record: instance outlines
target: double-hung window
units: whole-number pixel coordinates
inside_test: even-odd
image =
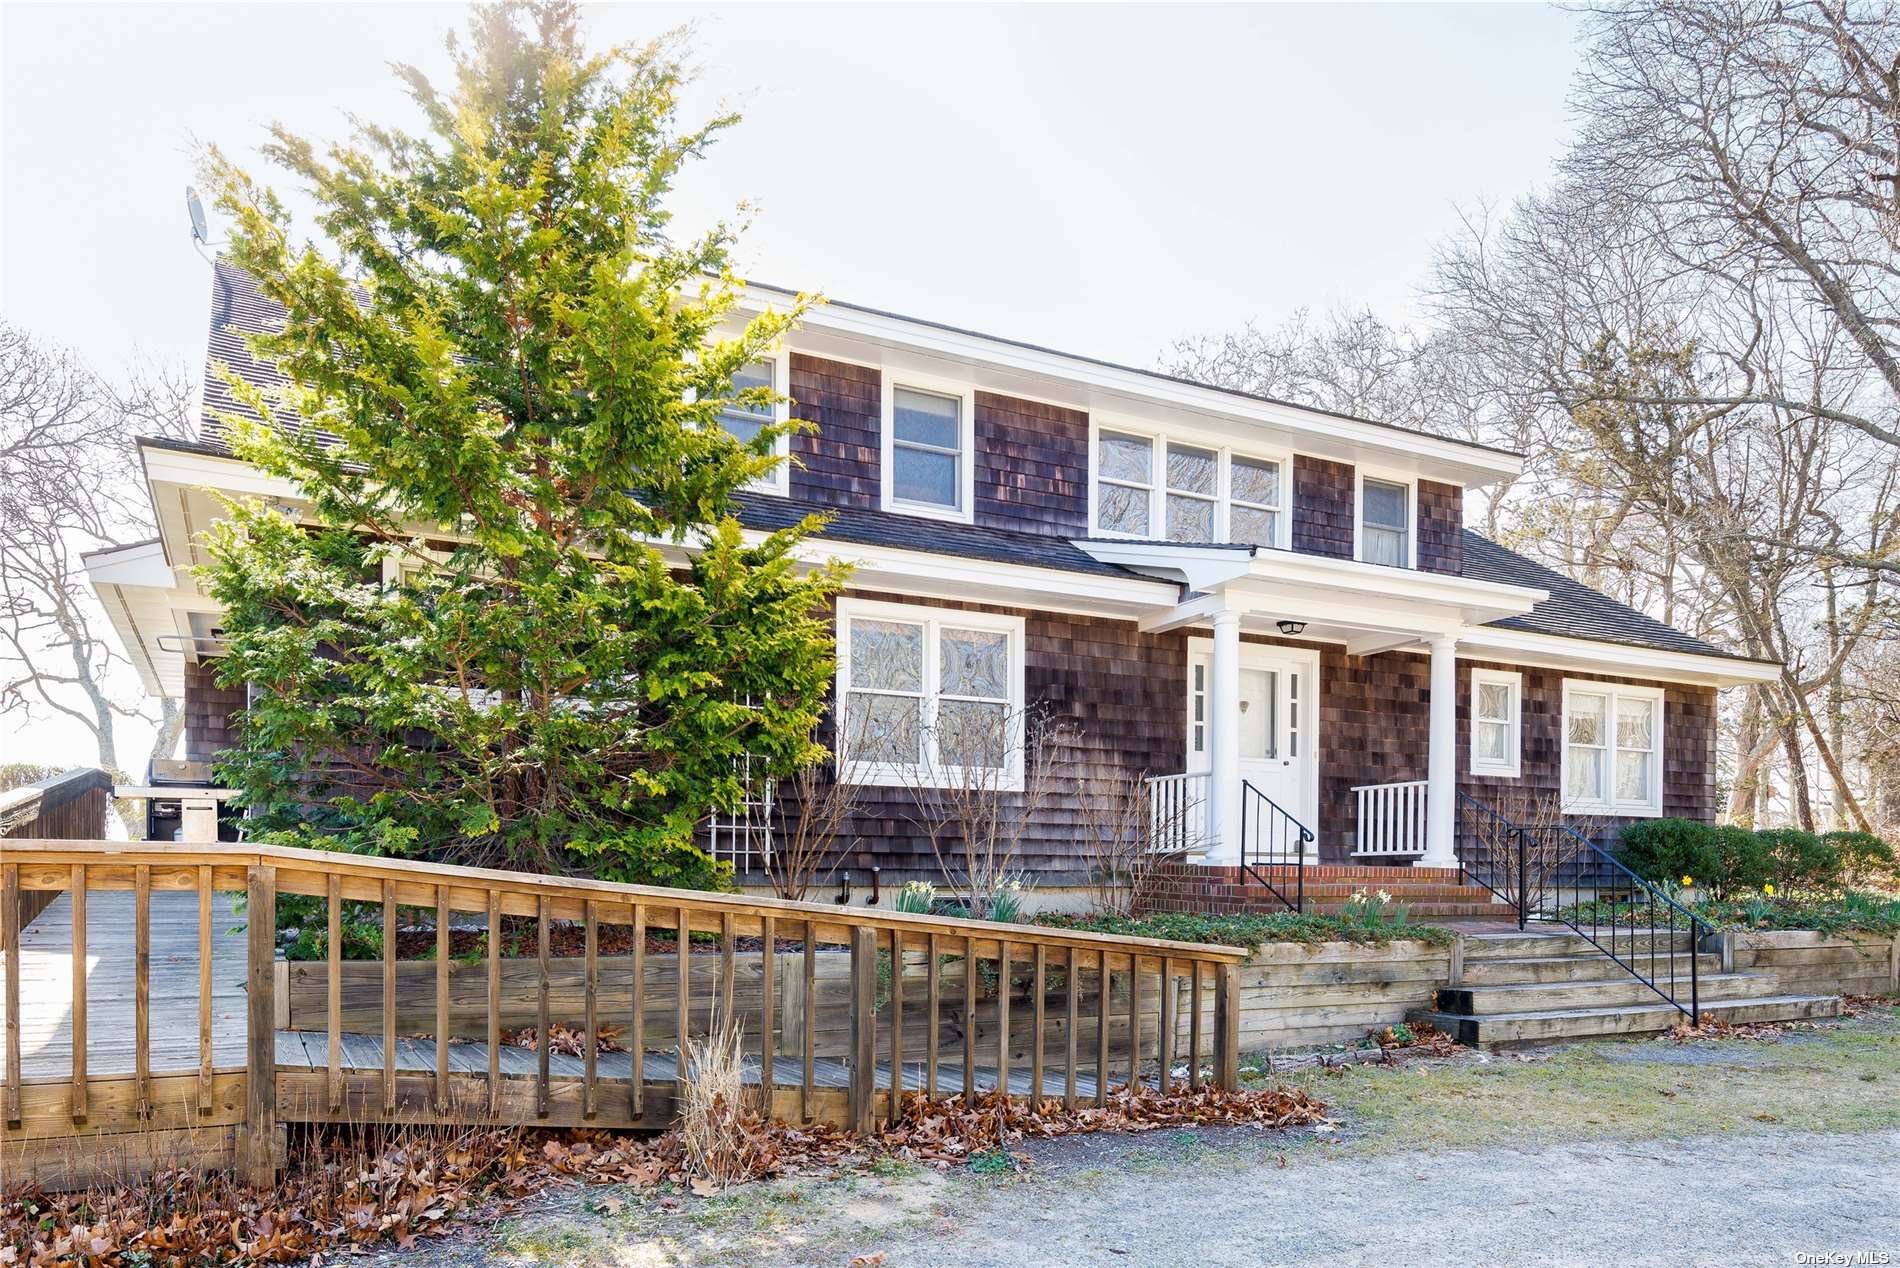
[[[761,405],[747,404],[734,400],[722,409],[719,420],[722,428],[742,444],[752,446],[766,425],[782,420],[783,401]],[[781,358],[768,358],[745,365],[732,377],[735,395],[748,389],[763,389],[783,397],[786,387],[781,381],[780,368],[783,363]],[[788,490],[789,462],[782,460],[771,472],[751,486],[766,491],[783,493]],[[783,460],[789,452],[789,437],[780,435],[774,449]]]
[[[1100,532],[1143,537],[1150,535],[1154,494],[1154,441],[1149,437],[1129,435],[1105,430],[1099,434],[1097,450],[1097,527]]]
[[[1197,447],[1171,443],[1167,447],[1166,538],[1172,542],[1216,542],[1219,454],[1215,451]]]
[[[1231,458],[1230,479],[1230,524],[1227,536],[1229,541],[1272,547],[1279,544],[1279,526],[1282,504],[1281,463],[1235,455]]]
[[[1663,693],[1660,689],[1568,680],[1564,684],[1563,753],[1563,789],[1565,810],[1621,815],[1650,816],[1661,814]]]
[[[884,502],[891,509],[962,519],[970,518],[973,480],[972,423],[972,394],[931,390],[898,382],[887,382],[883,462]]]
[[[1521,709],[1522,677],[1517,672],[1472,668],[1471,675],[1470,716],[1470,768],[1473,775],[1517,778],[1521,770]]]
[[[1367,477],[1360,484],[1360,557],[1363,562],[1395,567],[1411,567],[1411,488],[1406,484]]]
[[[841,778],[857,783],[1008,787],[1020,785],[1022,760],[1023,628],[1022,618],[841,599],[838,606],[839,674],[836,748]]]
[[[1094,531],[1104,534],[1191,543],[1242,543],[1270,547],[1283,547],[1284,467],[1280,460],[1153,436],[1104,428],[1097,433],[1095,448]]]

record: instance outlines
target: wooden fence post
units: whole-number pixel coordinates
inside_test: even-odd
[[[273,996],[276,980],[274,965],[276,881],[274,866],[262,865],[247,868],[247,1021],[246,1110],[238,1141],[238,1170],[244,1182],[256,1188],[274,1185],[276,1164],[275,1059],[276,1010]]]
[[[852,929],[850,973],[850,998],[849,1015],[851,1063],[849,1089],[849,1126],[852,1131],[868,1134],[872,1130],[875,1086],[877,959],[877,931],[869,926]]]
[[[1214,1035],[1216,1080],[1220,1088],[1228,1092],[1237,1091],[1239,1073],[1239,965],[1224,964],[1219,967],[1216,980],[1215,1019]]]

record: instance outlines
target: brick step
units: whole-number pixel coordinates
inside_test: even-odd
[[[1461,1042],[1473,1046],[1505,1046],[1563,1040],[1663,1032],[1688,1019],[1681,1011],[1660,1000],[1651,1005],[1536,1011],[1475,1017],[1435,1011],[1420,1015]],[[1811,1019],[1838,1016],[1843,1006],[1839,995],[1779,995],[1709,1002],[1700,1011],[1704,1020],[1719,1019],[1733,1024]]]
[[[1479,887],[1450,885],[1405,885],[1401,884],[1365,885],[1316,884],[1309,880],[1304,887],[1306,895],[1345,899],[1361,892],[1371,894],[1382,891],[1390,895],[1396,901],[1433,899],[1475,901],[1495,901],[1490,892]]]
[[[1492,904],[1473,902],[1422,902],[1408,904],[1407,918],[1415,922],[1431,920],[1491,920],[1514,919],[1512,909]],[[1345,903],[1336,901],[1315,902],[1309,894],[1304,909],[1312,914],[1339,915],[1345,910]]]
[[[1526,983],[1609,980],[1628,977],[1627,971],[1606,955],[1593,951],[1587,954],[1471,960],[1468,950],[1463,970],[1463,985],[1510,985]],[[1721,957],[1715,953],[1697,956],[1697,972],[1705,976],[1721,972]],[[1677,975],[1687,974],[1689,957],[1685,951],[1675,954]],[[1660,955],[1656,965],[1666,974],[1666,961]],[[1645,956],[1643,968],[1648,971],[1648,962]]]
[[[1404,865],[1395,866],[1314,864],[1305,868],[1309,885],[1315,881],[1364,882],[1375,881],[1410,880],[1424,883],[1457,884],[1462,874],[1457,868],[1427,868]]]
[[[1483,1018],[1493,1016],[1650,1004],[1658,1001],[1655,990],[1605,959],[1621,976],[1592,980],[1476,985],[1442,988],[1437,992],[1436,1007],[1442,1013]],[[1773,973],[1717,973],[1697,978],[1696,991],[1702,1003],[1773,996],[1779,989],[1779,978]],[[1684,972],[1677,979],[1672,993],[1686,1002],[1690,996],[1690,980]],[[1666,976],[1656,980],[1666,990],[1670,989]]]

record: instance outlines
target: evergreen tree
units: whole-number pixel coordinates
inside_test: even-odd
[[[738,800],[737,758],[777,776],[824,757],[811,737],[831,680],[833,647],[825,610],[842,571],[800,568],[792,555],[815,521],[747,543],[734,516],[734,492],[772,469],[781,422],[742,445],[719,426],[722,407],[770,403],[768,392],[734,389],[735,373],[770,349],[806,306],[736,322],[729,224],[683,244],[669,238],[665,199],[682,169],[736,119],[681,126],[676,98],[684,78],[679,41],[588,54],[571,3],[481,7],[464,46],[451,39],[454,90],[441,93],[414,67],[397,67],[428,125],[420,136],[359,121],[353,142],[323,150],[277,126],[266,154],[307,186],[326,243],[294,245],[282,202],[215,149],[206,154],[206,179],[233,225],[229,253],[288,314],[282,331],[251,340],[290,384],[270,392],[225,376],[252,416],[226,418],[238,455],[299,487],[309,507],[299,523],[272,506],[238,502],[212,533],[204,580],[225,611],[221,680],[252,687],[238,747],[222,755],[218,775],[242,790],[268,839],[705,887],[727,879],[690,839],[707,810]]]

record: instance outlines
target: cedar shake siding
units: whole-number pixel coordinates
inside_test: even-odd
[[[246,705],[246,691],[241,687],[224,689],[216,684],[216,663],[187,661],[184,667],[185,759],[194,762],[212,762],[220,751],[235,746],[238,741],[238,716]]]
[[[1014,865],[1039,886],[1085,883],[1088,861],[1081,844],[1078,784],[1092,771],[1114,768],[1132,775],[1174,773],[1184,768],[1187,634],[1179,631],[1147,636],[1129,622],[984,605],[855,592],[851,596],[922,607],[1012,614],[1024,617],[1024,698],[1028,709],[1072,730],[1072,745],[1059,756],[1056,788],[1030,832]],[[853,872],[853,887],[868,884],[870,867],[881,867],[881,884],[888,887],[910,879],[943,880],[929,837],[916,823],[913,793],[902,787],[859,786],[854,816],[840,835],[850,846],[839,867]],[[946,855],[955,859],[955,836],[944,834]],[[820,741],[831,745],[831,719],[828,715]],[[744,883],[764,883],[763,875],[745,874]]]
[[[1354,506],[1355,469],[1353,465],[1295,454],[1293,460],[1293,490],[1292,549],[1297,552],[1350,559],[1354,551]]]
[[[1716,810],[1714,790],[1716,693],[1713,688],[1649,683],[1633,678],[1461,660],[1458,665],[1458,785],[1462,792],[1493,805],[1560,794],[1562,684],[1567,679],[1664,686],[1663,815],[1711,822]],[[1322,651],[1321,733],[1319,739],[1320,856],[1326,862],[1350,861],[1356,835],[1355,786],[1426,779],[1429,747],[1429,662],[1423,655],[1391,653],[1360,659],[1331,647]],[[1521,777],[1472,776],[1469,771],[1470,672],[1475,664],[1522,674]],[[1610,845],[1624,820],[1591,819],[1604,828],[1598,840]]]
[[[824,506],[876,509],[880,502],[880,371],[876,368],[837,362],[796,353],[790,356],[789,391],[792,417],[816,424],[816,430],[794,433],[789,446],[795,460],[790,471],[790,492],[795,499]]]
[[[1460,486],[1419,479],[1417,486],[1417,566],[1422,571],[1461,575],[1463,570],[1463,534],[1462,515],[1464,491]]]
[[[1089,419],[1087,412],[978,391],[975,395],[975,523],[989,527],[1045,532],[1080,538],[1088,533]]]

